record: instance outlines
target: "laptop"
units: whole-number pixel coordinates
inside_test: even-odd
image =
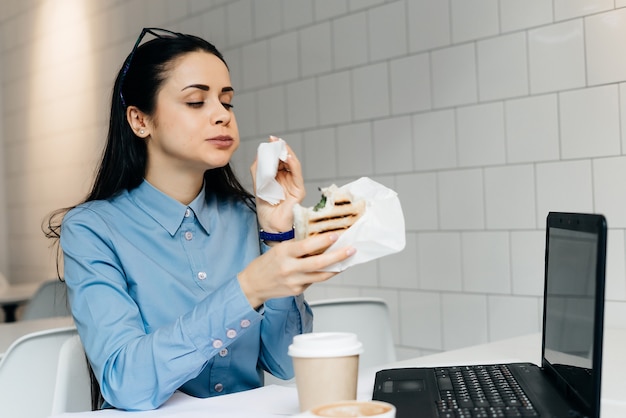
[[[547,215],[542,347],[542,365],[538,366],[531,363],[494,364],[450,367],[408,368],[388,369],[377,371],[372,399],[385,401],[395,405],[397,410],[396,418],[489,417],[527,416],[581,418],[600,418],[600,399],[607,227],[605,218],[601,215],[551,212]]]

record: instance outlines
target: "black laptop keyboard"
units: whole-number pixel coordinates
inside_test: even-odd
[[[531,417],[535,417],[539,415],[506,365],[488,365],[486,366],[472,366],[437,368],[436,373],[439,388],[440,398],[437,404],[440,418],[454,418]]]

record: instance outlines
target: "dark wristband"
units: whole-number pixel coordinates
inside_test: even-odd
[[[266,241],[279,242],[289,240],[294,238],[295,234],[294,229],[289,230],[291,231],[276,233],[270,233],[265,231],[261,229],[259,233],[260,240]]]

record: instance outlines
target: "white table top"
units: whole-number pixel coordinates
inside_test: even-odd
[[[27,334],[48,329],[65,327],[74,325],[72,316],[68,316],[66,317],[58,317],[42,319],[25,320],[8,323],[0,323],[0,359],[12,343],[21,337]]]
[[[178,392],[159,409],[137,413],[112,410],[57,415],[56,418],[81,418],[128,417],[137,418],[188,417],[235,417],[275,418],[294,415],[298,413],[297,391],[292,384],[288,386],[273,385],[245,392],[205,399],[194,398]],[[541,354],[541,338],[539,333],[525,336],[436,354],[393,363],[376,369],[400,367],[422,367],[452,365],[481,364],[527,361],[539,363]],[[624,376],[626,372],[626,357],[623,353],[626,342],[626,329],[624,330],[606,330],[605,334],[604,349],[602,401],[601,418],[622,418],[626,416],[626,398]],[[360,371],[357,399],[371,399],[376,370]]]

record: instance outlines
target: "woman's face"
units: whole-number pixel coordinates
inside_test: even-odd
[[[239,144],[238,128],[231,106],[233,91],[228,70],[224,63],[215,55],[205,52],[190,52],[174,60],[157,95],[155,114],[148,121],[148,131],[150,135],[147,140],[148,160],[148,170],[157,170],[162,173],[189,172],[196,174],[202,173],[206,170],[226,166]]]

